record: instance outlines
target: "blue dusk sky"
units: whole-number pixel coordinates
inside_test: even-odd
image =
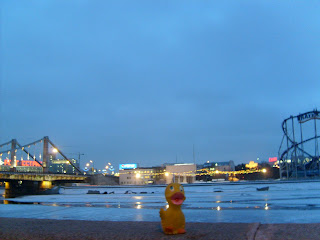
[[[320,88],[320,1],[237,0],[223,1],[196,1],[48,0],[19,1],[1,0],[0,78],[1,82],[0,97],[1,102],[0,143],[16,138],[23,145],[47,136],[64,152],[75,158],[75,153],[82,152],[82,164],[93,159],[97,168],[103,168],[109,161],[116,167],[121,163],[137,163],[141,166],[153,166],[168,162],[188,163],[193,162],[193,148],[196,163],[233,160],[236,164],[247,163],[258,158],[262,161],[277,156],[283,133],[280,125],[285,118],[319,108]]]

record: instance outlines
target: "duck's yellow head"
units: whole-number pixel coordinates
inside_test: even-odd
[[[186,199],[183,186],[181,184],[177,183],[171,183],[166,187],[165,194],[166,199],[169,205],[173,204],[174,205],[181,205],[184,201]]]

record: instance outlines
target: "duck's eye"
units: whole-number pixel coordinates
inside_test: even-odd
[[[183,186],[180,186],[180,191],[184,191]]]
[[[174,189],[174,187],[172,186],[170,186],[170,190],[173,191]]]

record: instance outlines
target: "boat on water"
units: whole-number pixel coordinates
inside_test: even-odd
[[[259,188],[257,188],[257,191],[268,191],[269,190],[269,186],[265,187]]]
[[[100,194],[100,191],[96,190],[88,190],[87,194]]]

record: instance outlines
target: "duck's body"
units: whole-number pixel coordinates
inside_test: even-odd
[[[167,186],[165,193],[166,199],[169,205],[170,206],[166,209],[168,210],[160,209],[160,213],[161,221],[162,228],[165,234],[178,234],[185,233],[185,218],[183,213],[181,210],[181,205],[185,199],[183,187],[180,184],[176,183],[172,183]]]

